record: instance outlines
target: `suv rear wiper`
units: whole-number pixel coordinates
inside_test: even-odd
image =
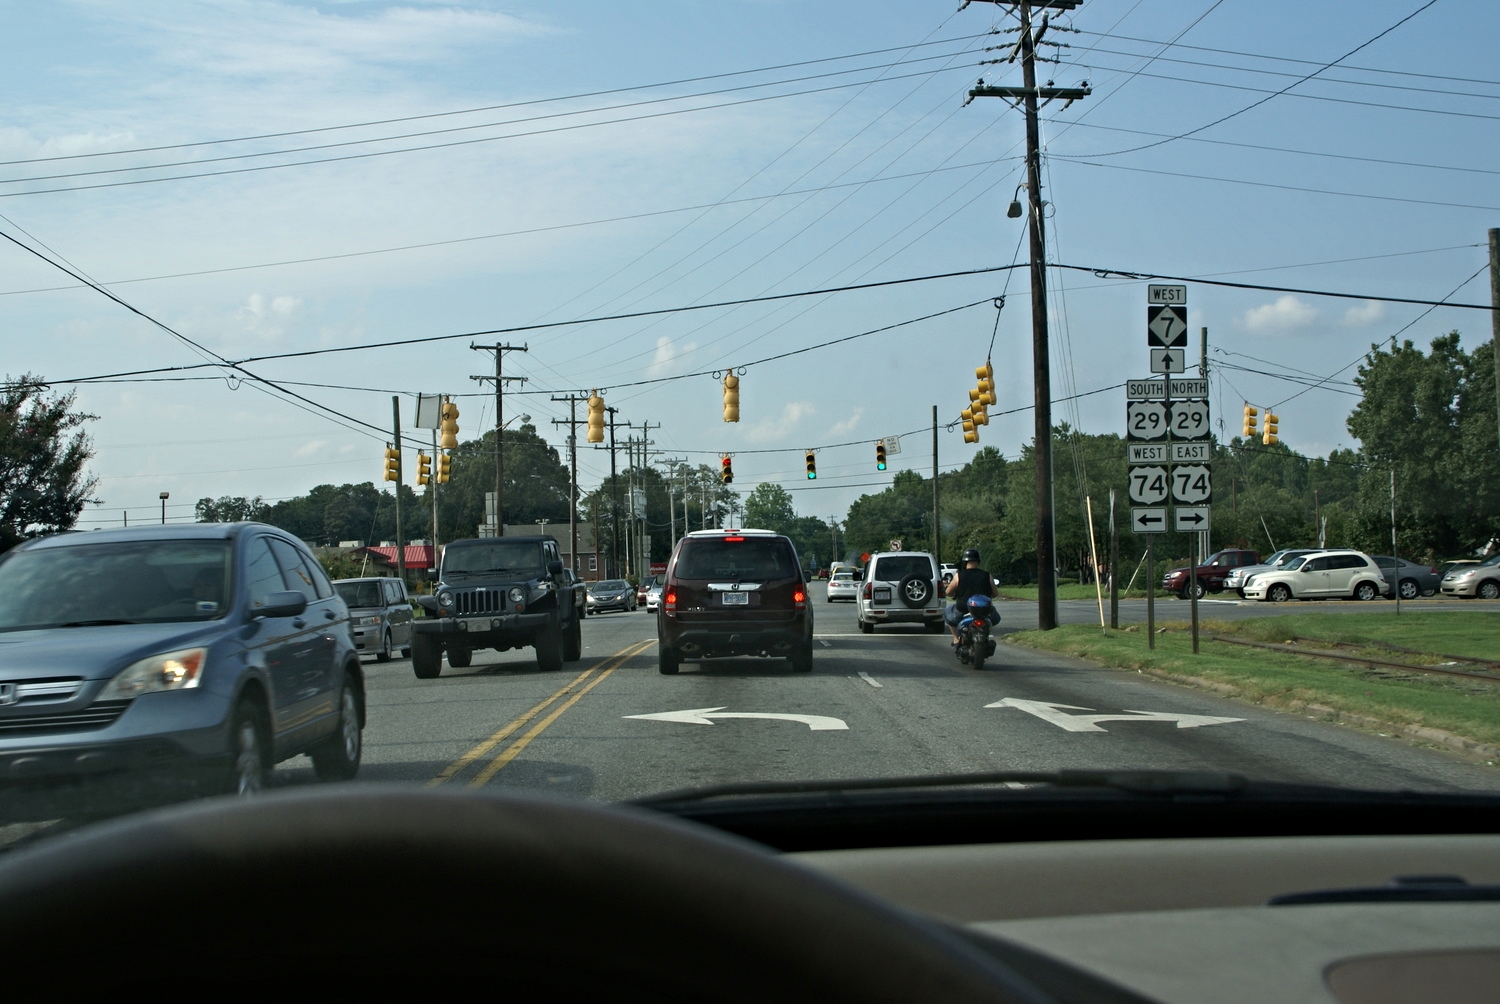
[[[741,796],[817,794],[837,794],[860,791],[1002,786],[1007,787],[1046,786],[1064,788],[1099,788],[1140,795],[1221,795],[1242,791],[1249,783],[1247,778],[1233,773],[1214,771],[1127,771],[1061,770],[1057,771],[1019,771],[802,782],[739,782],[677,790],[633,800],[630,804],[652,808]]]

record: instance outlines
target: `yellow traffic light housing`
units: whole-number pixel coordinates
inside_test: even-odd
[[[384,480],[400,483],[401,478],[401,455],[398,449],[387,447],[384,452]]]
[[[444,449],[455,449],[458,444],[457,436],[459,429],[457,420],[459,416],[459,409],[455,403],[449,401],[443,403],[441,413],[439,445]]]
[[[1264,445],[1272,445],[1280,442],[1277,435],[1279,418],[1268,409],[1265,414],[1265,418],[1264,431],[1262,437],[1262,441]]]
[[[436,458],[436,472],[435,481],[438,483],[447,483],[450,479],[450,474],[451,456],[444,454],[439,454]]]
[[[431,458],[419,451],[416,482],[418,486],[426,485],[431,482]]]
[[[1242,430],[1242,436],[1247,439],[1253,439],[1257,434],[1257,423],[1258,409],[1252,406],[1246,405],[1244,408],[1244,416]]]
[[[739,377],[731,372],[726,372],[723,378],[723,421],[728,422],[739,422]]]
[[[887,470],[887,452],[884,442],[876,442],[876,464],[877,470],[882,471]]]
[[[721,482],[726,485],[732,483],[733,479],[732,461],[730,456],[725,455],[721,457]]]
[[[598,391],[593,390],[587,402],[587,425],[586,442],[591,443],[600,443],[604,442],[605,407],[603,398],[599,396]]]
[[[813,480],[817,477],[815,452],[808,450],[805,456],[806,476],[808,480]]]

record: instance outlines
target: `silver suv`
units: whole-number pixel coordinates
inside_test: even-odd
[[[399,649],[403,658],[410,657],[413,614],[411,602],[403,580],[395,577],[367,577],[335,580],[333,587],[349,608],[356,648],[363,654],[373,653],[379,662],[388,662],[392,657],[393,651]]]
[[[859,629],[865,633],[872,633],[877,623],[922,623],[933,633],[942,632],[944,602],[939,586],[938,563],[929,552],[881,552],[871,556],[856,600]]]

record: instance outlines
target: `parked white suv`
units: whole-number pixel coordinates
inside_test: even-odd
[[[943,610],[945,605],[939,585],[938,563],[929,552],[880,552],[871,556],[856,600],[858,625],[863,633],[872,633],[877,623],[922,623],[934,634],[943,631]]]
[[[1244,589],[1245,599],[1279,602],[1294,599],[1347,598],[1370,600],[1389,594],[1391,588],[1375,561],[1364,553],[1352,550],[1324,550],[1293,559],[1276,570],[1257,573]]]

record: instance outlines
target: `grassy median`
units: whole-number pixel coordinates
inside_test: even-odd
[[[1097,596],[1094,584],[1060,583],[1056,589],[1059,600],[1082,600],[1097,601]],[[1025,586],[997,586],[997,594],[1005,599],[1035,601],[1038,597],[1038,589],[1034,584]],[[1148,592],[1143,588],[1123,590],[1119,594],[1122,599],[1144,599]],[[1103,590],[1104,603],[1109,604],[1109,592],[1106,586]],[[1164,598],[1169,595],[1158,590],[1157,595]]]
[[[1298,614],[1231,622],[1208,620],[1200,622],[1200,654],[1194,655],[1186,622],[1160,622],[1155,651],[1148,648],[1143,624],[1105,634],[1096,626],[1068,625],[1049,632],[1029,631],[1006,634],[1007,641],[1211,689],[1228,697],[1370,728],[1403,733],[1458,748],[1465,741],[1500,748],[1500,683],[1349,663],[1216,642],[1212,635],[1278,643],[1293,641],[1312,649],[1356,645],[1352,653],[1408,664],[1441,664],[1447,655],[1500,659],[1500,614],[1483,612],[1413,612],[1397,618],[1391,610],[1368,614]],[[1460,665],[1447,668],[1482,671],[1482,667]]]

